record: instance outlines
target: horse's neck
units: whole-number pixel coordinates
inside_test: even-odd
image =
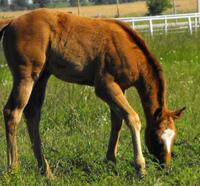
[[[144,112],[146,117],[147,125],[151,122],[154,116],[154,114],[156,110],[157,109],[162,107],[162,108],[166,109],[166,103],[165,92],[166,90],[165,79],[162,73],[155,74],[155,71],[152,70],[148,68],[148,72],[147,70],[146,73],[144,70],[140,73],[141,75],[140,79],[136,88],[140,96],[143,107]],[[143,69],[147,69],[147,68],[143,68]]]

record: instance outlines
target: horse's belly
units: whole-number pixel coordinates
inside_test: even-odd
[[[81,84],[88,85],[92,86],[94,83],[94,65],[90,63],[86,64],[78,63],[74,63],[66,61],[59,62],[51,61],[47,64],[47,70],[58,78],[62,80],[67,82]]]

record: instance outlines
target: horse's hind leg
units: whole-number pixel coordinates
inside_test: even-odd
[[[45,96],[46,85],[48,80],[50,76],[50,74],[45,70],[40,78],[35,85],[28,103],[24,110],[24,114],[25,116],[31,142],[35,157],[36,157],[38,164],[39,169],[41,169],[41,174],[43,174],[48,177],[51,177],[52,174],[47,161],[44,156],[42,148],[41,140],[39,132],[39,124],[41,116],[41,111],[43,103]]]
[[[18,166],[18,160],[17,143],[16,139],[17,135],[17,130],[18,124],[21,118],[23,110],[27,103],[31,93],[33,87],[33,83],[32,79],[27,77],[24,77],[20,79],[14,78],[13,87],[9,98],[7,103],[4,108],[4,116],[6,132],[7,146],[8,170],[9,169],[13,169]]]
[[[123,123],[123,120],[112,108],[110,109],[111,115],[111,131],[110,136],[109,143],[106,155],[106,160],[110,161],[114,161],[112,162],[116,163],[117,150],[118,144],[120,133]]]

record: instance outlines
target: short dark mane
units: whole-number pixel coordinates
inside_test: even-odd
[[[164,76],[164,72],[163,68],[159,62],[151,52],[145,42],[143,38],[133,29],[127,24],[121,21],[115,20],[110,20],[116,23],[124,29],[131,37],[142,51],[147,58],[149,63],[152,67],[154,74],[159,84],[158,99],[160,106],[164,105],[165,103],[166,86],[165,78]]]

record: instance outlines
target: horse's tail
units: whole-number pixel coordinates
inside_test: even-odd
[[[0,41],[2,38],[3,34],[6,29],[14,19],[15,18],[11,19],[4,19],[0,20]]]

